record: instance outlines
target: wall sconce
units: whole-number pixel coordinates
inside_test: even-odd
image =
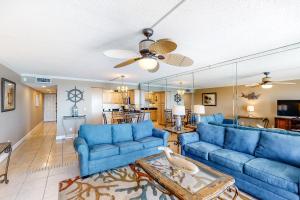
[[[253,105],[248,105],[247,108],[248,113],[249,117],[253,117],[254,107]]]

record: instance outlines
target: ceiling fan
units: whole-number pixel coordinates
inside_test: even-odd
[[[265,89],[268,89],[273,87],[273,85],[291,85],[296,84],[296,83],[280,81],[272,81],[272,78],[268,75],[270,75],[270,72],[264,72],[262,73],[266,76],[264,77],[263,77],[261,82],[260,83],[256,83],[248,85],[244,85],[247,87],[256,87],[260,86]]]
[[[177,44],[173,41],[169,39],[160,39],[155,41],[149,38],[153,35],[153,29],[149,28],[143,29],[143,34],[147,38],[139,42],[139,55],[134,52],[126,50],[120,50],[114,49],[105,51],[104,54],[109,57],[118,58],[126,58],[127,56],[134,57],[129,59],[114,66],[114,68],[119,68],[124,67],[138,61],[138,65],[149,72],[153,73],[158,71],[160,66],[158,61],[161,61],[167,64],[180,67],[185,67],[193,65],[193,60],[186,56],[176,53],[171,53],[177,48]]]

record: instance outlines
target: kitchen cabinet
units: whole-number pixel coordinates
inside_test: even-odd
[[[164,114],[165,106],[165,92],[156,92],[155,94],[154,92],[155,100],[155,105],[157,108],[157,121],[160,125],[164,125],[165,123],[165,118]]]
[[[152,121],[157,121],[157,110],[150,110],[150,117]]]
[[[130,104],[135,104],[135,95],[134,90],[129,90],[128,92],[128,96],[130,99]]]
[[[123,104],[123,99],[121,93],[108,90],[107,91],[103,91],[103,103],[106,104]]]

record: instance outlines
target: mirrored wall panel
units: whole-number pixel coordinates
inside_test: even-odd
[[[263,53],[248,57],[245,57],[205,67],[200,68],[196,70],[159,79],[140,84],[141,93],[140,97],[141,107],[151,113],[150,118],[159,125],[168,126],[175,126],[176,116],[174,112],[174,107],[181,107],[180,113],[183,125],[194,125],[198,122],[219,123],[235,126],[245,126],[259,128],[271,128],[300,131],[300,83],[300,48],[292,48]]]

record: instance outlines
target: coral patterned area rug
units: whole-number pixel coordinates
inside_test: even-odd
[[[80,179],[80,176],[66,180],[60,182],[59,187],[59,199],[62,200],[99,200],[97,199],[106,200],[106,199],[113,200],[156,200],[174,200],[178,198],[169,193],[140,168],[135,165],[129,165],[129,166],[120,168],[97,174],[96,174],[85,179]],[[233,199],[234,193],[226,192],[221,195],[219,199]],[[235,199],[240,200],[247,200],[252,198],[240,192],[239,191],[239,196]]]

